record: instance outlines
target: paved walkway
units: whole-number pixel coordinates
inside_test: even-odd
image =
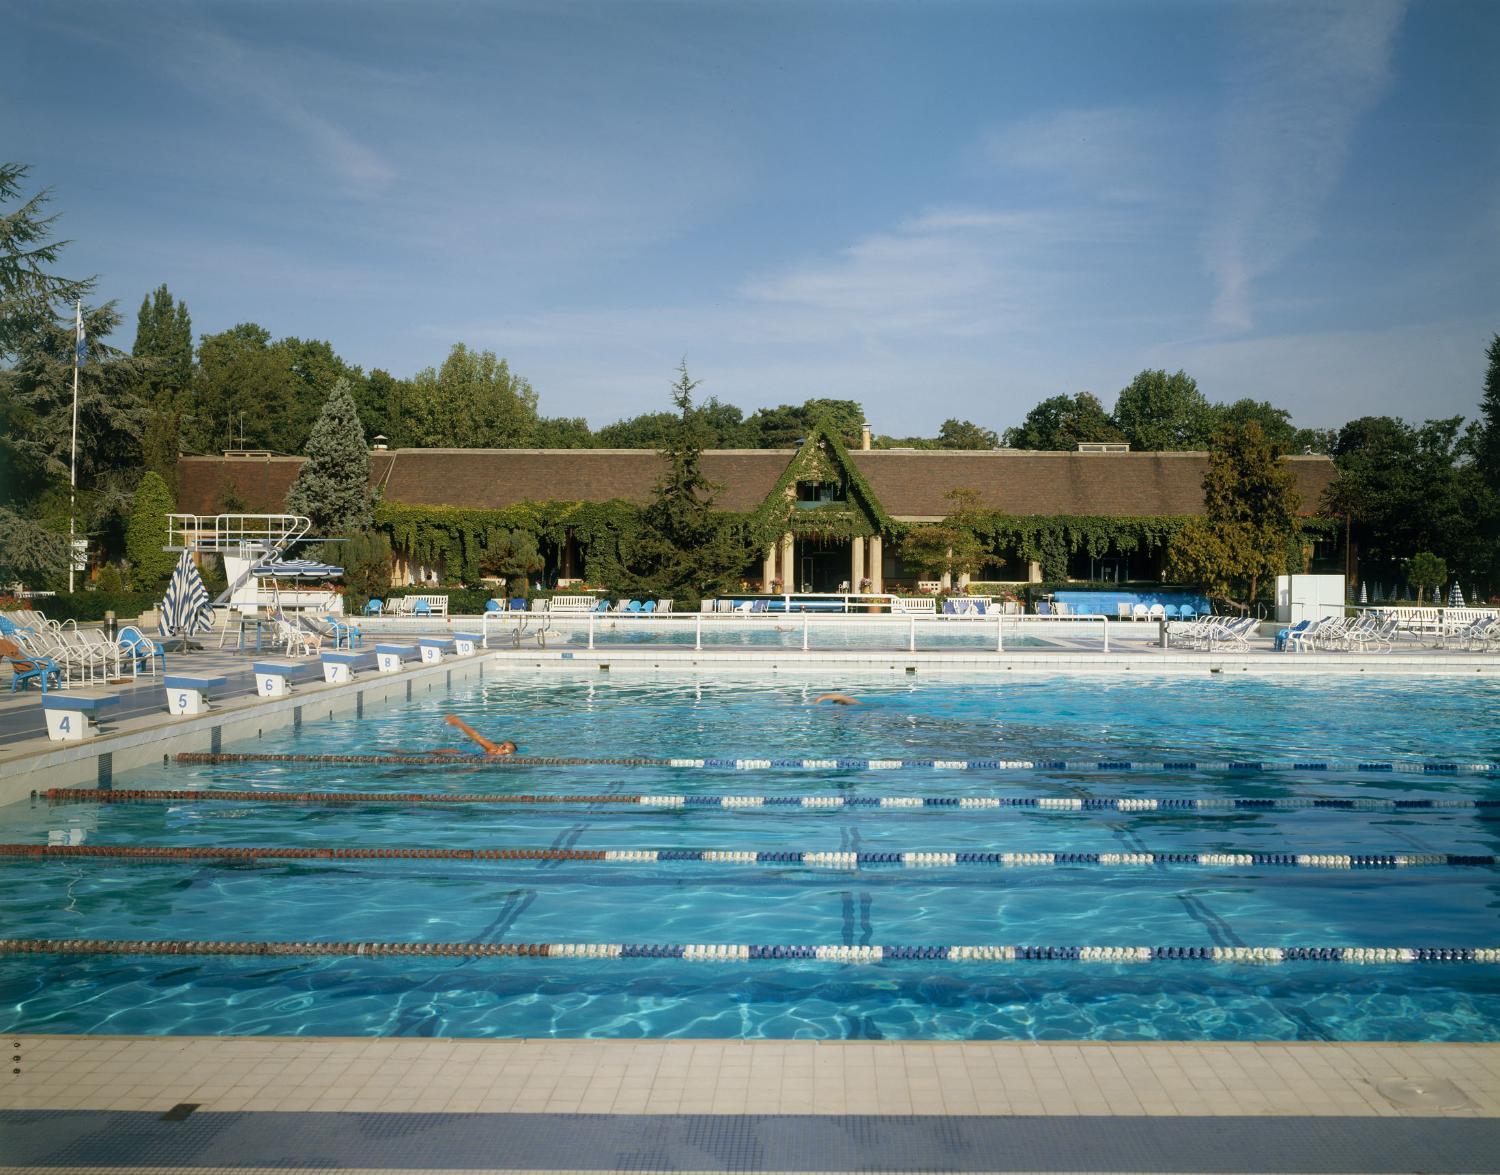
[[[1494,1171],[1500,1159],[1500,1045],[560,1041],[24,1036],[5,1040],[15,1058],[0,1094],[0,1166],[38,1171],[307,1169],[777,1171]]]

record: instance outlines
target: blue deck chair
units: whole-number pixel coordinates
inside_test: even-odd
[[[607,613],[610,608],[610,603],[607,597],[600,599],[592,610],[597,613]]]
[[[1179,607],[1178,613],[1179,619],[1186,621],[1190,621],[1194,619],[1197,614],[1196,610],[1192,604],[1184,604]]]
[[[493,598],[486,601],[484,610],[486,614],[499,613],[506,610],[505,605],[502,601]]]
[[[1298,636],[1310,626],[1312,620],[1303,620],[1289,627],[1279,630],[1274,641],[1274,650],[1279,651],[1286,651],[1290,649],[1294,637]]]
[[[431,616],[431,607],[426,601],[418,599],[415,603],[412,610],[412,615],[423,616]]]
[[[0,652],[11,664],[13,672],[11,692],[25,690],[33,680],[38,684],[43,694],[47,694],[49,679],[60,689],[60,668],[52,659],[41,655],[28,655],[12,641],[0,641]],[[17,626],[13,626],[11,632],[15,631]]]
[[[365,605],[363,611],[364,615],[369,616],[375,616],[383,614],[383,600],[371,598]]]
[[[658,603],[654,600],[649,600],[644,603],[641,609],[642,613],[654,613]]]
[[[166,668],[166,650],[163,644],[151,639],[135,626],[127,626],[120,630],[117,639],[122,651],[122,655],[132,661],[137,672],[143,665],[149,669],[152,661],[159,661],[163,672]]]
[[[627,613],[637,614],[641,612],[643,605],[639,600],[631,599],[626,602],[624,609]]]
[[[1168,621],[1172,621],[1178,619],[1180,612],[1178,605],[1169,603],[1164,606],[1164,618]]]
[[[524,598],[511,598],[509,602],[509,610],[512,612],[523,612],[527,611],[527,600]]]
[[[1042,601],[1037,603],[1037,615],[1052,615],[1051,605],[1047,601]]]

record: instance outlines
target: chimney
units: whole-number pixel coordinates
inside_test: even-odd
[[[863,422],[861,429],[861,442],[860,446],[861,450],[869,451],[872,447],[872,435],[871,428],[868,422]]]
[[[388,438],[383,435],[377,434],[372,441],[372,447],[373,451],[386,451],[388,448]]]

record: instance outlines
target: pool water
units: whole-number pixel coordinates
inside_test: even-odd
[[[449,942],[1493,947],[1500,944],[1500,872],[1493,868],[1318,870],[1267,866],[817,867],[707,862],[297,860],[249,863],[0,858],[4,937]],[[211,958],[0,956],[0,1028],[30,1032],[748,1038],[1500,1040],[1500,966],[1421,965],[885,961],[866,965],[784,960],[700,964],[679,959]],[[616,676],[570,671],[508,675],[357,719],[313,723],[231,749],[315,754],[453,746],[447,712],[534,755],[612,758],[839,759],[1500,761],[1496,685],[1443,679],[1366,680],[842,679]],[[249,802],[49,805],[37,800],[0,809],[0,840],[33,844],[1112,853],[1499,853],[1497,809],[1053,811],[1038,808],[562,805],[316,805]],[[1366,772],[1023,770],[688,769],[624,765],[519,767],[229,763],[161,768],[116,776],[114,787],[555,794],[1448,799],[1495,798],[1495,778]],[[810,704],[829,687],[858,695],[860,707]]]

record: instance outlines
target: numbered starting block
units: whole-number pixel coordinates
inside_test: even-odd
[[[49,692],[43,699],[49,739],[53,741],[79,741],[95,737],[97,721],[102,708],[119,702],[119,695],[83,691],[69,693]]]
[[[167,697],[168,712],[174,716],[196,715],[207,712],[210,708],[208,694],[224,687],[227,678],[221,676],[175,675],[166,675],[163,679]]]
[[[441,662],[445,653],[453,651],[455,643],[452,639],[442,638],[421,638],[418,642],[422,664],[435,664]]]
[[[349,652],[326,651],[321,654],[321,660],[325,682],[332,684],[345,684],[354,680],[354,668],[365,654]]]
[[[375,648],[377,671],[383,674],[393,674],[401,671],[405,660],[414,650],[410,646],[387,644],[377,644]]]
[[[286,663],[264,662],[254,662],[253,666],[257,696],[264,698],[277,698],[287,696],[291,691],[290,675],[295,666]]]
[[[453,638],[455,655],[459,657],[469,657],[474,655],[482,643],[484,638],[480,635],[456,633]]]

